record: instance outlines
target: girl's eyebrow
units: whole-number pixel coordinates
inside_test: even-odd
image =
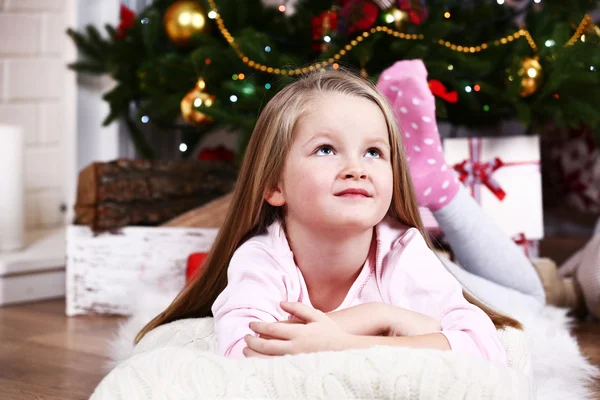
[[[307,140],[303,145],[307,145],[319,139],[326,138],[324,139],[335,140],[335,138],[330,131],[318,131]]]
[[[367,143],[372,144],[377,144],[388,149],[391,149],[391,146],[388,141],[380,138],[375,138],[373,139],[369,139],[368,138]]]
[[[336,140],[335,135],[331,133],[333,132],[329,131],[319,131],[313,135],[303,144],[304,146],[309,145],[315,141],[322,139],[327,139],[332,141]],[[372,138],[368,138],[364,141],[369,145],[378,145],[387,149],[391,149],[391,146],[388,141],[379,137]]]

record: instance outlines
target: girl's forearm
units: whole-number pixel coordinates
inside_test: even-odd
[[[359,335],[374,336],[382,334],[387,330],[387,317],[385,305],[381,303],[367,303],[327,314],[330,318],[340,326],[343,330],[352,335]]]
[[[441,330],[441,325],[437,320],[429,316],[398,307],[383,303],[366,303],[338,311],[327,314],[334,321],[346,332],[355,335],[375,336],[379,335],[390,336],[414,336],[427,334],[437,332]]]
[[[426,348],[442,350],[451,350],[450,345],[444,334],[438,332],[429,334],[414,336],[365,336],[351,335],[349,339],[344,343],[342,344],[343,350],[352,349],[362,349],[377,346],[386,346],[418,348]]]

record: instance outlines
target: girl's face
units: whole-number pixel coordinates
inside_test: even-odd
[[[274,206],[286,205],[286,224],[299,224],[310,230],[343,230],[348,233],[373,227],[384,218],[390,206],[393,191],[392,180],[391,151],[385,118],[377,105],[364,98],[336,93],[326,92],[317,95],[311,105],[310,111],[297,122],[294,133],[294,140],[284,165],[283,176],[278,188],[266,196],[267,201]]]

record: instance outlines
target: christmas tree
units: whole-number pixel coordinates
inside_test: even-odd
[[[204,133],[224,127],[234,128],[240,135],[239,155],[243,152],[261,107],[281,88],[303,73],[326,67],[350,66],[375,82],[382,70],[402,59],[422,59],[428,67],[431,91],[436,95],[438,119],[475,128],[517,118],[536,133],[548,124],[558,127],[575,127],[584,124],[597,133],[600,129],[600,78],[599,31],[587,13],[598,5],[595,0],[498,0],[462,1],[440,0],[299,0],[294,4],[265,5],[261,0],[157,0],[137,15],[123,7],[120,26],[106,26],[106,35],[91,25],[83,32],[69,31],[83,58],[69,67],[83,73],[107,74],[114,78],[117,86],[104,96],[111,110],[104,124],[122,119],[127,123],[133,141],[141,156],[151,159],[154,155],[139,127],[139,122],[183,130],[190,149]]]

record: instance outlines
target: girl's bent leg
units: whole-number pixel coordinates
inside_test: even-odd
[[[489,216],[485,214],[477,202],[461,187],[457,194],[448,205],[441,209],[433,212],[460,265],[470,273],[502,286],[532,297],[540,304],[545,304],[545,295],[542,283],[533,265],[523,252],[494,222]]]
[[[522,315],[533,312],[534,313],[540,310],[543,305],[539,300],[532,296],[494,282],[473,274],[441,255],[440,259],[446,268],[450,271],[466,290],[472,294],[477,298],[498,311],[518,319]]]

